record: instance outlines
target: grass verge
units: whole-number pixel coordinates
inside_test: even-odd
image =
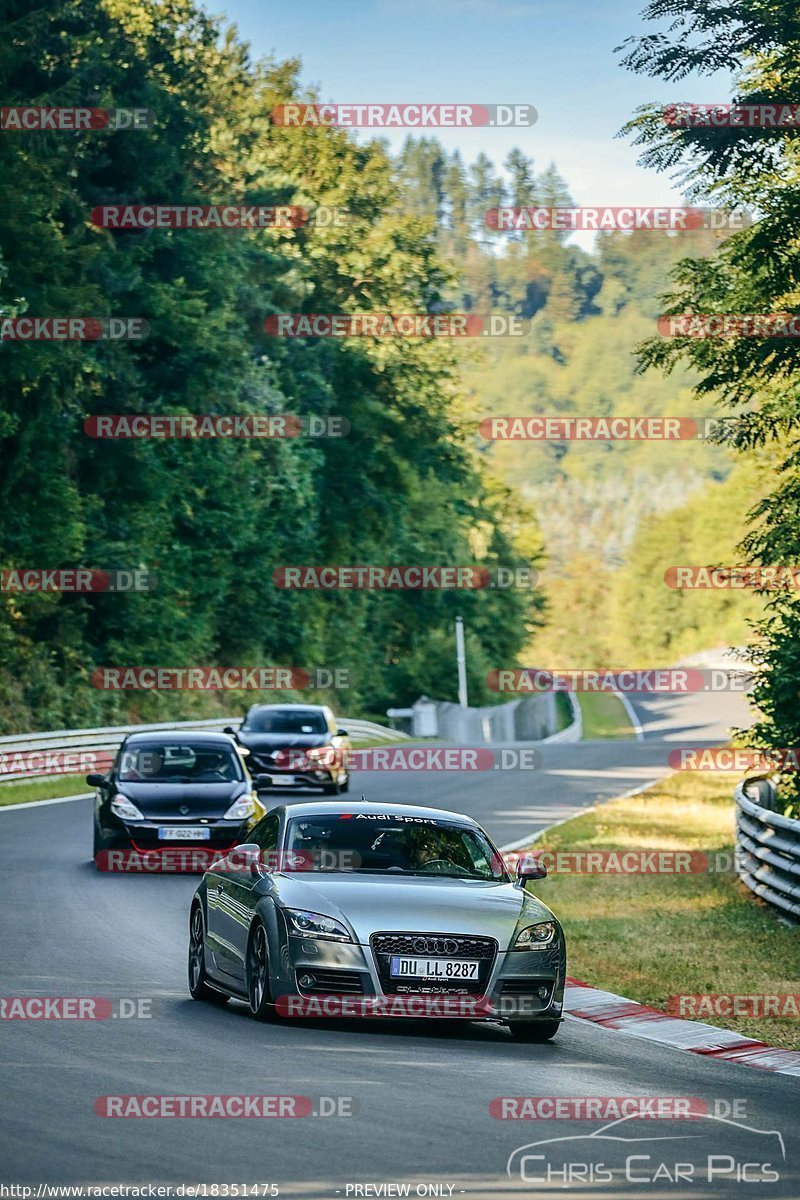
[[[7,806],[27,802],[68,796],[85,793],[91,790],[87,784],[85,775],[64,775],[60,776],[46,776],[38,779],[0,784],[0,806]]]
[[[583,730],[582,735],[584,740],[618,738],[630,738],[634,736],[634,730],[627,712],[619,697],[612,693],[594,692],[577,693],[577,698],[581,709]]]
[[[566,693],[559,691],[555,693],[556,723],[556,732],[559,732],[570,725],[573,720],[572,706]]]
[[[536,886],[537,893],[557,913],[567,932],[569,975],[596,986],[665,1010],[670,995],[716,993],[750,996],[800,993],[800,941],[797,930],[783,925],[773,911],[752,896],[731,870],[718,873],[667,875],[553,874]],[[733,791],[738,775],[685,773],[672,775],[636,797],[605,803],[593,812],[574,818],[545,835],[537,845],[553,851],[620,850],[684,850],[726,854],[733,860]],[[735,1017],[716,1019],[703,1014],[699,1019],[781,1047],[800,1049],[800,1020],[795,1018]]]

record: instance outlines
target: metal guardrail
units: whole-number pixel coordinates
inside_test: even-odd
[[[571,721],[567,726],[542,740],[546,743],[550,744],[557,743],[574,743],[582,740],[583,733],[582,724],[582,710],[575,694],[568,690],[566,694],[571,710]]]
[[[780,911],[796,919],[800,919],[800,820],[786,817],[765,807],[752,798],[753,792],[767,800],[775,798],[775,784],[767,778],[745,780],[737,786],[734,795],[736,807],[736,871],[742,882],[755,894]]]
[[[137,732],[168,732],[184,730],[222,730],[227,726],[239,727],[242,718],[228,717],[208,720],[147,724],[138,724],[90,729],[50,731],[31,734],[19,734],[0,737],[0,784],[17,780],[54,775],[79,774],[105,770],[110,766],[117,749],[127,734]],[[340,722],[354,740],[371,740],[390,741],[407,739],[407,735],[370,721],[341,717]]]

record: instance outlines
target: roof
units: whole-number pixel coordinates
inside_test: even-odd
[[[308,816],[324,816],[351,813],[357,815],[413,816],[439,820],[460,822],[475,828],[478,823],[470,816],[452,811],[413,804],[365,802],[360,800],[312,800],[307,802],[301,801],[275,807],[285,807],[289,815]]]
[[[180,730],[145,731],[128,734],[124,740],[126,745],[133,743],[154,743],[161,744],[172,741],[179,741],[184,744],[223,744],[227,746],[235,746],[236,744],[231,736],[221,731],[216,731],[186,729]]]
[[[250,706],[250,711],[257,709],[304,710],[302,711],[311,710],[321,711],[328,706],[312,703],[256,703]]]

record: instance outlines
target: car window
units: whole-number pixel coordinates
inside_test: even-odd
[[[161,743],[150,742],[123,747],[119,756],[117,771],[120,782],[137,783],[223,783],[244,779],[239,757],[232,747],[165,741]]]
[[[277,813],[269,813],[253,829],[248,839],[258,845],[262,850],[271,851],[277,849],[279,825],[279,817]]]
[[[242,732],[285,733],[296,734],[323,734],[327,732],[327,725],[323,714],[318,710],[275,710],[266,709],[255,711],[247,716],[241,728]]]
[[[464,879],[498,880],[507,878],[502,861],[481,830],[427,818],[351,813],[289,817],[286,839],[287,861],[295,861],[300,865],[286,869],[383,873],[384,872],[445,876]]]

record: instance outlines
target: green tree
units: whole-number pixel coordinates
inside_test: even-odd
[[[628,127],[643,148],[643,162],[660,170],[679,171],[692,198],[757,213],[756,223],[726,239],[709,259],[681,262],[673,273],[675,287],[667,299],[666,313],[765,314],[800,311],[800,187],[797,129],[779,123],[775,128],[710,126],[688,127],[666,121],[658,105],[642,107]],[[649,342],[643,350],[642,365],[669,371],[681,357],[693,364],[699,374],[698,395],[715,398],[729,419],[719,438],[746,456],[763,447],[772,453],[778,470],[776,487],[753,509],[753,524],[741,546],[748,561],[769,564],[794,562],[800,531],[800,459],[797,436],[800,390],[796,349],[791,339],[748,337],[704,338],[680,337]],[[644,11],[648,19],[670,18],[670,31],[627,40],[624,62],[631,69],[668,80],[679,80],[692,71],[706,74],[725,69],[735,75],[737,105],[781,105],[794,99],[800,84],[800,13],[795,5],[749,0],[710,5],[703,0],[658,0]],[[758,626],[752,651],[760,663],[754,699],[763,716],[753,734],[766,745],[793,746],[800,735],[797,696],[800,685],[800,642],[797,598],[789,591],[769,596],[766,619]]]

